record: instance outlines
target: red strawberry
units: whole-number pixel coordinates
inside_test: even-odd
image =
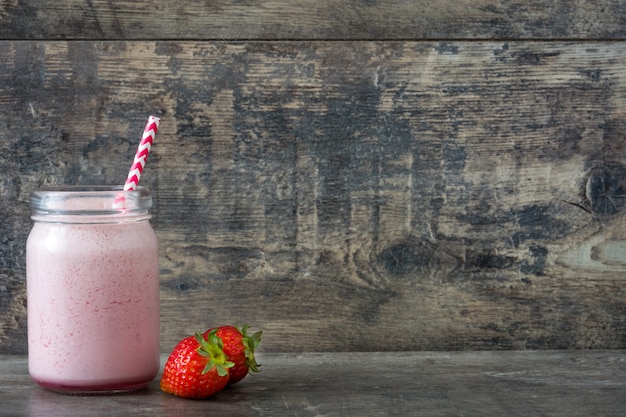
[[[212,396],[221,390],[227,385],[229,378],[227,368],[232,367],[234,364],[228,360],[224,353],[221,340],[214,335],[204,336],[196,332],[197,335],[188,337],[179,342],[170,355],[165,365],[160,384],[161,389],[165,392],[184,398],[202,399]]]
[[[224,352],[228,358],[234,365],[228,370],[230,377],[227,385],[231,385],[241,380],[250,372],[259,372],[260,365],[256,361],[254,353],[261,341],[262,331],[257,332],[251,336],[247,335],[248,326],[244,325],[241,330],[234,326],[223,326],[209,330],[204,334],[205,336],[213,334],[217,336],[222,340]]]

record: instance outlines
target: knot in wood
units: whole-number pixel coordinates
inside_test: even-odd
[[[432,262],[434,253],[434,247],[408,242],[399,242],[387,248],[381,252],[380,259],[382,265],[387,272],[396,275],[403,275],[415,270],[429,266]]]
[[[591,169],[586,183],[585,192],[586,204],[595,215],[606,216],[618,214],[623,209],[626,195],[625,194],[626,167],[622,166],[602,166]]]

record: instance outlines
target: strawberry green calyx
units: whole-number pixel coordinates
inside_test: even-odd
[[[207,374],[214,366],[219,376],[227,376],[228,372],[227,369],[233,367],[235,363],[229,361],[223,350],[223,341],[217,336],[215,331],[213,331],[208,334],[206,338],[200,333],[195,333],[195,338],[199,345],[197,351],[200,355],[209,359],[202,373],[203,374]]]
[[[261,341],[262,335],[262,331],[259,331],[250,336],[246,333],[249,327],[248,325],[244,325],[241,329],[238,329],[242,335],[242,343],[245,349],[246,363],[248,367],[250,372],[260,372],[260,364],[258,364],[255,358],[254,353],[256,349],[259,345]]]

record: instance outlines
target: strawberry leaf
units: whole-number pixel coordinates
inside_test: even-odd
[[[210,332],[206,339],[201,333],[196,333],[194,336],[199,345],[197,349],[198,354],[209,359],[201,374],[206,374],[215,368],[219,376],[223,377],[228,375],[227,368],[233,367],[234,363],[229,361],[223,350],[223,342],[214,332]]]
[[[244,347],[244,353],[246,357],[246,363],[250,372],[259,372],[261,364],[258,364],[255,358],[254,353],[256,349],[260,343],[262,336],[262,331],[258,331],[251,336],[248,336],[247,331],[249,327],[248,325],[244,325],[240,330],[243,337],[242,339],[242,343]]]

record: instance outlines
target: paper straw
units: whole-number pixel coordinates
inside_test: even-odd
[[[140,142],[124,186],[124,191],[135,190],[137,186],[155,137],[160,123],[160,119],[151,115],[146,125]]]

